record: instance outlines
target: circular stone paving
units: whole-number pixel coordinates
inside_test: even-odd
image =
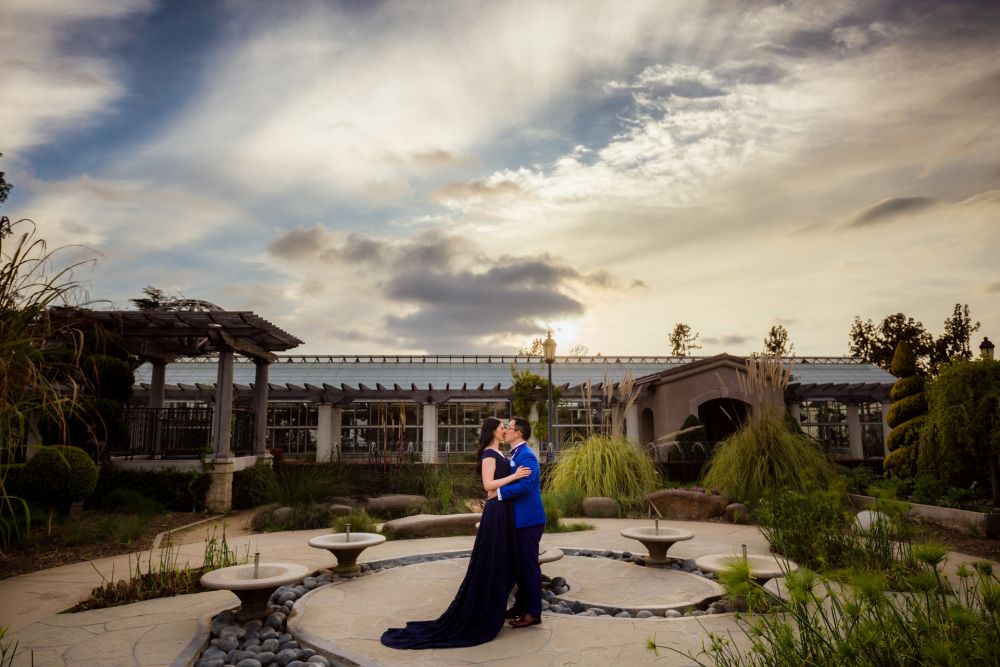
[[[723,595],[724,591],[717,583],[704,577],[677,570],[643,567],[610,559],[569,556],[546,566],[545,574],[550,577],[562,576],[569,586],[569,591],[556,599],[581,602],[590,607],[601,607],[608,611],[619,609],[633,613],[644,610],[660,615],[669,610],[685,611]]]
[[[310,591],[297,602],[288,621],[288,629],[303,645],[329,655],[340,655],[364,665],[365,658],[384,653],[397,657],[411,652],[394,652],[381,646],[378,639],[387,627],[402,627],[409,620],[429,620],[439,616],[451,600],[468,567],[468,558],[452,558],[387,569],[372,575]],[[546,564],[546,575],[564,577],[571,589],[559,599],[581,601],[588,605],[629,610],[649,610],[661,617],[669,609],[683,611],[722,594],[722,588],[711,580],[681,571],[651,568],[609,559],[566,555],[563,559]],[[489,645],[492,658],[512,658],[525,649],[522,641],[547,641],[549,635],[505,629],[501,632],[511,631],[518,642],[494,642]],[[589,623],[600,619],[545,613],[543,627],[548,623]],[[606,617],[605,621],[620,622]]]

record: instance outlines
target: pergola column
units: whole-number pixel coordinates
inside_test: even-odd
[[[627,440],[636,446],[640,446],[639,406],[634,402],[627,407],[625,414],[625,435]]]
[[[859,460],[864,458],[861,427],[859,413],[859,406],[856,404],[846,404],[849,441],[849,458]]]
[[[316,462],[330,462],[332,457],[332,445],[333,437],[332,426],[333,406],[329,404],[321,404],[317,406],[317,442],[315,458]]]
[[[151,361],[152,369],[152,374],[147,406],[151,408],[163,409],[165,401],[165,381],[166,361],[155,359]]]
[[[437,445],[438,408],[436,404],[432,403],[425,403],[423,407],[422,432],[422,444],[421,459],[422,463],[436,463],[438,458]]]
[[[881,404],[883,441],[883,456],[888,456],[889,452],[887,443],[889,434],[891,430],[887,422],[887,416],[892,404],[891,402],[885,402]]]
[[[229,456],[231,451],[231,426],[233,387],[233,373],[234,355],[232,350],[221,350],[219,354],[218,368],[213,419],[213,445],[215,458],[224,458]]]
[[[342,421],[343,409],[338,404],[331,407],[330,421],[331,439],[331,460],[335,461],[339,463],[341,459],[342,425]]]
[[[269,362],[259,359],[254,359],[255,367],[254,402],[254,413],[255,421],[253,454],[258,458],[266,457],[267,453],[266,443],[267,429],[268,396],[269,390],[268,382],[269,374]]]

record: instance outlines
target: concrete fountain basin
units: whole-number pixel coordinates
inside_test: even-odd
[[[279,563],[244,564],[213,570],[202,575],[200,582],[203,587],[215,590],[231,590],[240,600],[241,606],[236,616],[241,622],[256,618],[266,617],[269,613],[267,603],[270,596],[276,588],[298,582],[308,574],[309,570],[303,564]]]
[[[325,549],[331,552],[337,560],[337,565],[330,569],[333,574],[344,576],[358,575],[362,569],[356,560],[365,549],[386,542],[386,537],[382,534],[359,532],[351,532],[349,533],[336,533],[317,536],[309,540],[309,545],[315,548]]]
[[[653,567],[664,567],[670,564],[665,554],[673,544],[679,541],[691,540],[695,534],[689,530],[667,527],[661,527],[657,525],[653,527],[633,527],[622,529],[620,533],[623,537],[636,540],[642,543],[648,553],[646,564]]]

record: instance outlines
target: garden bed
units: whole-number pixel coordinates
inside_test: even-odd
[[[148,551],[159,533],[184,526],[204,518],[202,513],[170,512],[142,518],[134,530],[126,530],[127,536],[124,540],[112,535],[95,541],[89,541],[89,536],[100,536],[104,529],[103,522],[114,522],[123,528],[127,528],[124,524],[132,519],[132,515],[114,514],[96,510],[87,510],[78,519],[55,525],[51,536],[46,535],[43,523],[34,524],[30,537],[21,544],[13,546],[0,554],[0,579],[11,577],[70,564],[141,551]]]

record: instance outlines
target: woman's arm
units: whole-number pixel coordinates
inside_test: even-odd
[[[510,475],[497,479],[493,479],[496,467],[496,461],[490,455],[482,460],[482,481],[484,488],[487,492],[495,490],[508,484],[531,474],[530,469],[522,466]]]

